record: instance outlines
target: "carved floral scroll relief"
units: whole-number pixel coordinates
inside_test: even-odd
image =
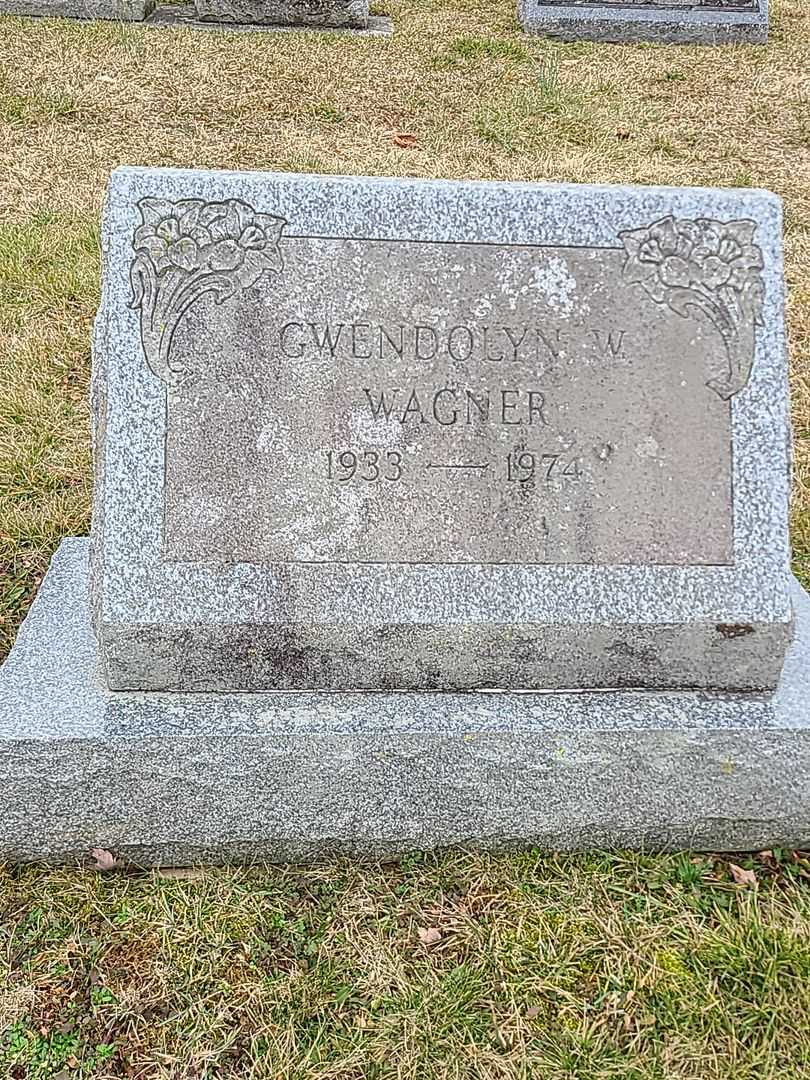
[[[189,368],[188,358],[172,356],[172,339],[186,311],[202,296],[211,292],[220,304],[255,284],[264,273],[279,273],[284,266],[278,242],[286,222],[282,217],[257,212],[240,199],[209,203],[192,199],[175,202],[147,197],[138,202],[142,222],[132,237],[135,257],[131,265],[132,308],[140,311],[141,339],[146,360],[153,373],[174,387],[193,380],[201,373]],[[640,285],[652,300],[685,318],[701,313],[719,330],[725,349],[728,372],[706,384],[726,401],[747,385],[754,359],[757,327],[762,325],[763,255],[754,240],[756,226],[753,221],[722,222],[708,219],[686,220],[668,216],[650,226],[619,233],[625,252],[623,281]]]
[[[685,220],[669,216],[648,227],[619,233],[627,255],[622,274],[626,283],[640,284],[653,300],[685,318],[698,313],[705,315],[719,331],[724,343],[728,368],[725,375],[708,381],[707,385],[726,401],[746,386],[752,369],[756,344],[756,327],[761,326],[764,289],[762,280],[763,254],[754,241],[756,223],[749,220],[722,222],[709,219]]]
[[[174,386],[193,379],[200,373],[189,368],[187,358],[172,355],[172,340],[185,312],[202,296],[211,292],[220,304],[255,284],[265,272],[280,272],[284,266],[278,242],[285,223],[284,218],[256,212],[251,206],[237,199],[210,203],[193,199],[174,202],[156,198],[143,198],[138,204],[142,223],[135,231],[133,241],[135,258],[131,265],[132,308],[140,310],[141,339],[148,366],[159,378]]]

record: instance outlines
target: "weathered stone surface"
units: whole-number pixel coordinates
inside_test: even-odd
[[[366,28],[369,18],[369,0],[194,0],[197,13],[200,19],[247,24],[264,24],[304,26]]]
[[[614,42],[652,41],[688,44],[763,43],[767,42],[769,21],[768,0],[620,0],[556,1],[542,0],[518,0],[518,17],[526,32],[570,41],[583,40]]]
[[[155,0],[0,0],[0,15],[39,16],[68,18],[134,21],[142,21],[151,13],[155,5]]]
[[[112,177],[104,222],[104,285],[94,350],[96,441],[93,592],[102,663],[110,686],[118,690],[566,688],[628,686],[754,689],[775,686],[791,631],[787,531],[789,464],[780,205],[768,193],[727,190],[560,187],[123,169]]]
[[[99,680],[97,651],[87,608],[87,541],[64,541],[0,676],[0,860],[74,861],[100,845],[144,865],[307,858],[342,853],[378,857],[454,844],[499,848],[536,844],[554,850],[598,847],[693,848],[732,850],[806,846],[810,840],[810,799],[806,779],[810,765],[810,599],[793,583],[798,628],[777,693],[738,695],[696,692],[485,694],[320,693],[153,694],[109,692]]]
[[[393,32],[393,20],[387,15],[369,15],[368,20],[362,28],[347,26],[330,26],[311,23],[302,25],[258,23],[247,23],[227,21],[228,32],[263,33],[278,33],[283,34],[309,32],[324,32],[355,37],[366,36],[390,36]],[[219,22],[200,18],[193,4],[171,2],[158,4],[145,23],[146,28],[158,30],[175,27],[208,32],[216,32],[223,24]]]

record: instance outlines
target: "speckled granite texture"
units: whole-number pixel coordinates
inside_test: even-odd
[[[646,41],[667,43],[719,45],[731,43],[761,44],[767,42],[769,25],[768,0],[759,0],[751,6],[717,0],[713,3],[700,3],[696,0],[671,0],[667,3],[603,2],[592,0],[588,3],[550,3],[543,0],[518,0],[518,17],[525,31],[530,34],[553,37],[568,41],[584,41],[623,42]]]
[[[336,3],[305,0],[297,4],[276,0],[266,4],[249,0],[217,3],[201,0],[198,11],[193,3],[184,4],[175,2],[159,4],[154,0],[0,0],[0,15],[132,21],[143,21],[148,28],[161,29],[175,27],[212,31],[225,27],[232,31],[259,32],[299,32],[305,30],[364,36],[389,36],[393,31],[392,20],[386,16],[369,16],[367,0],[346,0]]]
[[[775,685],[791,630],[788,537],[789,449],[780,202],[774,195],[756,191],[478,183],[127,169],[113,173],[104,216],[102,301],[94,339],[95,482],[92,575],[94,621],[109,687],[154,690],[555,688],[621,686],[765,689]],[[357,439],[359,428],[343,401],[313,382],[311,411],[293,414],[301,399],[271,375],[250,383],[251,367],[268,371],[266,323],[282,303],[305,322],[319,303],[326,318],[341,319],[349,301],[361,313],[365,294],[330,293],[325,277],[290,298],[268,239],[279,216],[287,223],[279,244],[287,267],[313,246],[335,244],[354,260],[363,243],[397,243],[396,251],[466,244],[468,250],[534,250],[559,272],[569,250],[609,262],[608,282],[622,276],[622,236],[671,218],[695,235],[707,218],[753,237],[761,257],[738,352],[754,360],[750,376],[727,400],[699,382],[701,404],[724,429],[730,484],[705,526],[730,553],[695,566],[671,543],[678,566],[650,556],[609,565],[610,534],[599,540],[608,555],[583,562],[566,554],[560,533],[560,558],[521,558],[533,539],[524,529],[510,558],[482,562],[402,559],[403,523],[422,530],[421,550],[430,553],[430,520],[418,495],[386,518],[385,503],[351,506],[318,536],[316,477],[302,454],[288,448],[327,415],[327,437]],[[139,313],[130,282],[136,243],[159,249],[158,219],[181,200],[197,215],[235,199],[249,219],[269,270],[239,293],[177,306],[175,351],[166,348],[165,286],[148,323],[149,297],[141,288]],[[680,334],[685,354],[709,322],[661,308],[635,283],[631,300],[617,308],[629,318]],[[488,536],[467,535],[495,549],[516,516],[512,511],[453,520],[458,506],[449,499],[432,510],[436,544],[469,521]],[[631,539],[648,506],[635,489],[647,449],[642,439],[626,475],[630,499],[616,527]],[[363,537],[363,520],[378,507],[391,562],[351,560]],[[271,422],[232,469],[218,447],[268,407]],[[340,526],[351,529],[339,561],[307,551],[300,536],[285,540],[284,530],[305,514],[303,537],[328,547]],[[207,448],[206,472],[222,479],[191,500],[195,447]],[[648,416],[667,413],[660,385],[673,374],[657,355],[661,381],[650,380]],[[258,518],[268,497],[296,499],[276,517]],[[209,522],[220,520],[219,550],[202,559]],[[188,358],[205,369],[209,382],[184,383]],[[183,452],[187,462],[170,504],[165,479],[176,475]],[[279,460],[288,466],[267,493],[267,475]],[[201,427],[193,412],[202,401],[212,401]],[[688,487],[672,519],[690,511]],[[319,379],[340,370],[319,360]],[[621,413],[624,398],[613,386],[612,407]],[[649,348],[635,361],[643,381]],[[605,425],[625,423],[604,406]],[[593,505],[590,520],[601,527],[601,509]],[[277,560],[275,542],[294,556]],[[477,446],[503,446],[484,434]],[[228,557],[231,534],[243,545]],[[706,470],[717,464],[714,452],[704,458]],[[714,355],[724,352],[716,330]],[[299,364],[284,358],[286,373]]]
[[[350,26],[327,26],[311,22],[295,25],[227,21],[228,22],[213,21],[200,18],[193,4],[171,3],[157,3],[153,12],[145,22],[147,28],[160,30],[165,28],[180,27],[201,31],[215,31],[225,27],[230,32],[263,33],[277,33],[326,32],[343,36],[390,36],[393,32],[393,23],[390,17],[381,15],[370,15],[361,28]]]
[[[141,21],[146,19],[155,7],[155,0],[0,0],[0,15],[37,16],[67,18],[131,21]]]
[[[96,648],[87,610],[87,540],[70,539],[61,546],[0,676],[0,859],[62,862],[85,858],[92,846],[108,847],[141,865],[310,858],[347,852],[376,859],[412,849],[464,844],[496,849],[535,844],[551,849],[622,846],[726,850],[794,846],[810,843],[810,797],[806,780],[810,759],[810,599],[793,583],[798,628],[777,693],[744,695],[644,692],[507,694],[366,693],[150,694],[110,693],[99,681]]]
[[[365,29],[368,23],[369,15],[369,0],[195,0],[195,8],[200,19],[231,23],[310,26],[329,28],[339,27]]]

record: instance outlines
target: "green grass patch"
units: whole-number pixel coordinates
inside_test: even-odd
[[[448,52],[453,56],[468,60],[477,60],[483,58],[489,60],[505,60],[519,62],[523,62],[529,59],[531,54],[525,46],[514,40],[470,36],[457,38],[451,43]]]
[[[108,874],[23,867],[0,875],[0,1075],[18,1078],[150,1077],[301,1078],[429,1080],[496,1077],[666,1080],[695,1076],[703,1080],[799,1077],[810,1049],[810,899],[808,862],[785,851],[754,860],[758,887],[736,886],[725,861],[681,856],[492,856],[455,853],[406,859],[384,866],[335,865],[198,871],[188,880],[134,872]]]
[[[98,299],[99,265],[99,229],[97,220],[44,208],[27,218],[0,224],[0,341],[4,362],[0,367],[0,568],[3,584],[0,594],[0,652],[4,651],[32,597],[49,556],[63,535],[86,533],[89,523],[90,469],[88,439],[89,332]]]
[[[24,128],[42,122],[48,122],[58,119],[77,116],[80,110],[77,100],[66,93],[43,91],[39,93],[25,94],[0,91],[0,121],[10,125]]]

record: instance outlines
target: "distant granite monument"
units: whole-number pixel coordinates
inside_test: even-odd
[[[66,18],[139,22],[149,18],[155,7],[155,0],[0,0],[0,16],[7,15],[38,17]]]
[[[232,23],[286,26],[365,29],[369,22],[369,0],[194,0],[195,9],[201,19]]]
[[[143,864],[356,853],[378,857],[442,844],[746,848],[805,843],[810,836],[810,803],[798,778],[809,762],[810,602],[788,572],[789,445],[780,202],[767,192],[500,184],[121,169],[111,179],[103,225],[103,293],[94,339],[95,494],[92,538],[63,544],[0,677],[0,759],[4,784],[0,858],[66,860],[101,845]]]
[[[688,44],[766,43],[768,36],[768,0],[518,0],[518,17],[527,33],[554,37],[569,41],[583,40],[613,42],[653,41]]]
[[[0,0],[0,15],[34,16],[145,22],[151,26],[195,26],[210,29],[219,24],[250,29],[310,29],[356,31],[387,35],[390,31],[390,20],[381,16],[371,17],[369,13],[369,0],[196,0],[192,3],[159,3],[155,0]]]

